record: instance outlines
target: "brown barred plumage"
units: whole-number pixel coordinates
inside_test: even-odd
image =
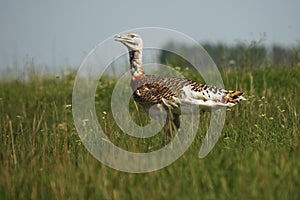
[[[150,75],[145,75],[142,65],[142,50],[143,46],[142,39],[137,33],[129,33],[122,35],[117,35],[115,38],[116,41],[120,41],[122,43],[128,48],[129,52],[130,68],[132,77],[131,82],[131,88],[132,86],[134,100],[140,104],[146,111],[153,105],[163,105],[168,111],[168,120],[165,126],[166,136],[169,137],[171,132],[170,125],[172,121],[178,129],[179,127],[179,121],[180,109],[178,109],[182,103],[198,105],[200,110],[205,110],[217,109],[221,107],[231,107],[246,99],[243,96],[243,92],[237,91],[229,91],[212,86],[197,83],[197,82],[183,78],[169,77],[162,77]]]

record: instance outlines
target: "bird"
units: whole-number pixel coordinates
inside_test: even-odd
[[[133,92],[132,96],[135,102],[137,102],[147,113],[151,107],[151,106],[156,105],[162,106],[167,112],[166,122],[164,127],[165,131],[165,142],[168,141],[172,134],[172,129],[180,129],[180,117],[181,113],[180,109],[180,105],[185,103],[186,104],[194,105],[198,106],[200,111],[209,111],[213,109],[216,110],[222,107],[232,107],[244,100],[246,100],[244,93],[240,91],[233,91],[198,83],[198,82],[184,78],[174,77],[168,77],[145,74],[142,61],[143,41],[141,35],[131,32],[126,34],[116,35],[113,40],[120,42],[127,47],[129,53],[129,57],[131,78],[130,85]]]

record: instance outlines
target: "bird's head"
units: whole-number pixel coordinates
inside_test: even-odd
[[[143,46],[143,44],[141,36],[135,33],[126,33],[128,34],[117,35],[114,37],[115,41],[118,41],[122,43],[127,47],[129,51],[136,50],[142,50]]]

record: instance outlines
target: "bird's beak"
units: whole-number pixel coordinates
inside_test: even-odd
[[[123,39],[121,35],[116,35],[114,38],[115,41],[123,42],[124,41],[124,37]]]
[[[114,35],[114,40],[117,41],[121,40],[120,39],[120,35],[116,35],[115,37]]]

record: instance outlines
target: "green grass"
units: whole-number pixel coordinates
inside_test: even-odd
[[[240,89],[246,92],[249,100],[231,109],[227,112],[225,125],[221,137],[215,147],[205,159],[198,159],[198,152],[203,138],[207,129],[210,114],[204,114],[195,141],[184,155],[171,165],[158,171],[142,174],[133,174],[121,172],[107,167],[92,157],[84,147],[78,136],[73,122],[71,106],[74,77],[46,79],[36,78],[33,82],[25,83],[13,81],[0,84],[0,161],[0,199],[7,199],[300,199],[300,151],[299,146],[300,70],[299,66],[291,68],[275,68],[235,71],[222,73],[223,78],[226,88]],[[110,97],[115,81],[103,78],[100,83],[96,98],[96,107],[100,123],[108,136],[117,145],[133,151],[148,151],[150,146],[156,149],[161,147],[163,133],[151,139],[133,139],[124,135],[113,121],[109,105]],[[132,116],[139,123],[143,124],[147,118],[143,113],[138,113],[132,104]],[[192,79],[201,80],[194,75],[188,75]]]

